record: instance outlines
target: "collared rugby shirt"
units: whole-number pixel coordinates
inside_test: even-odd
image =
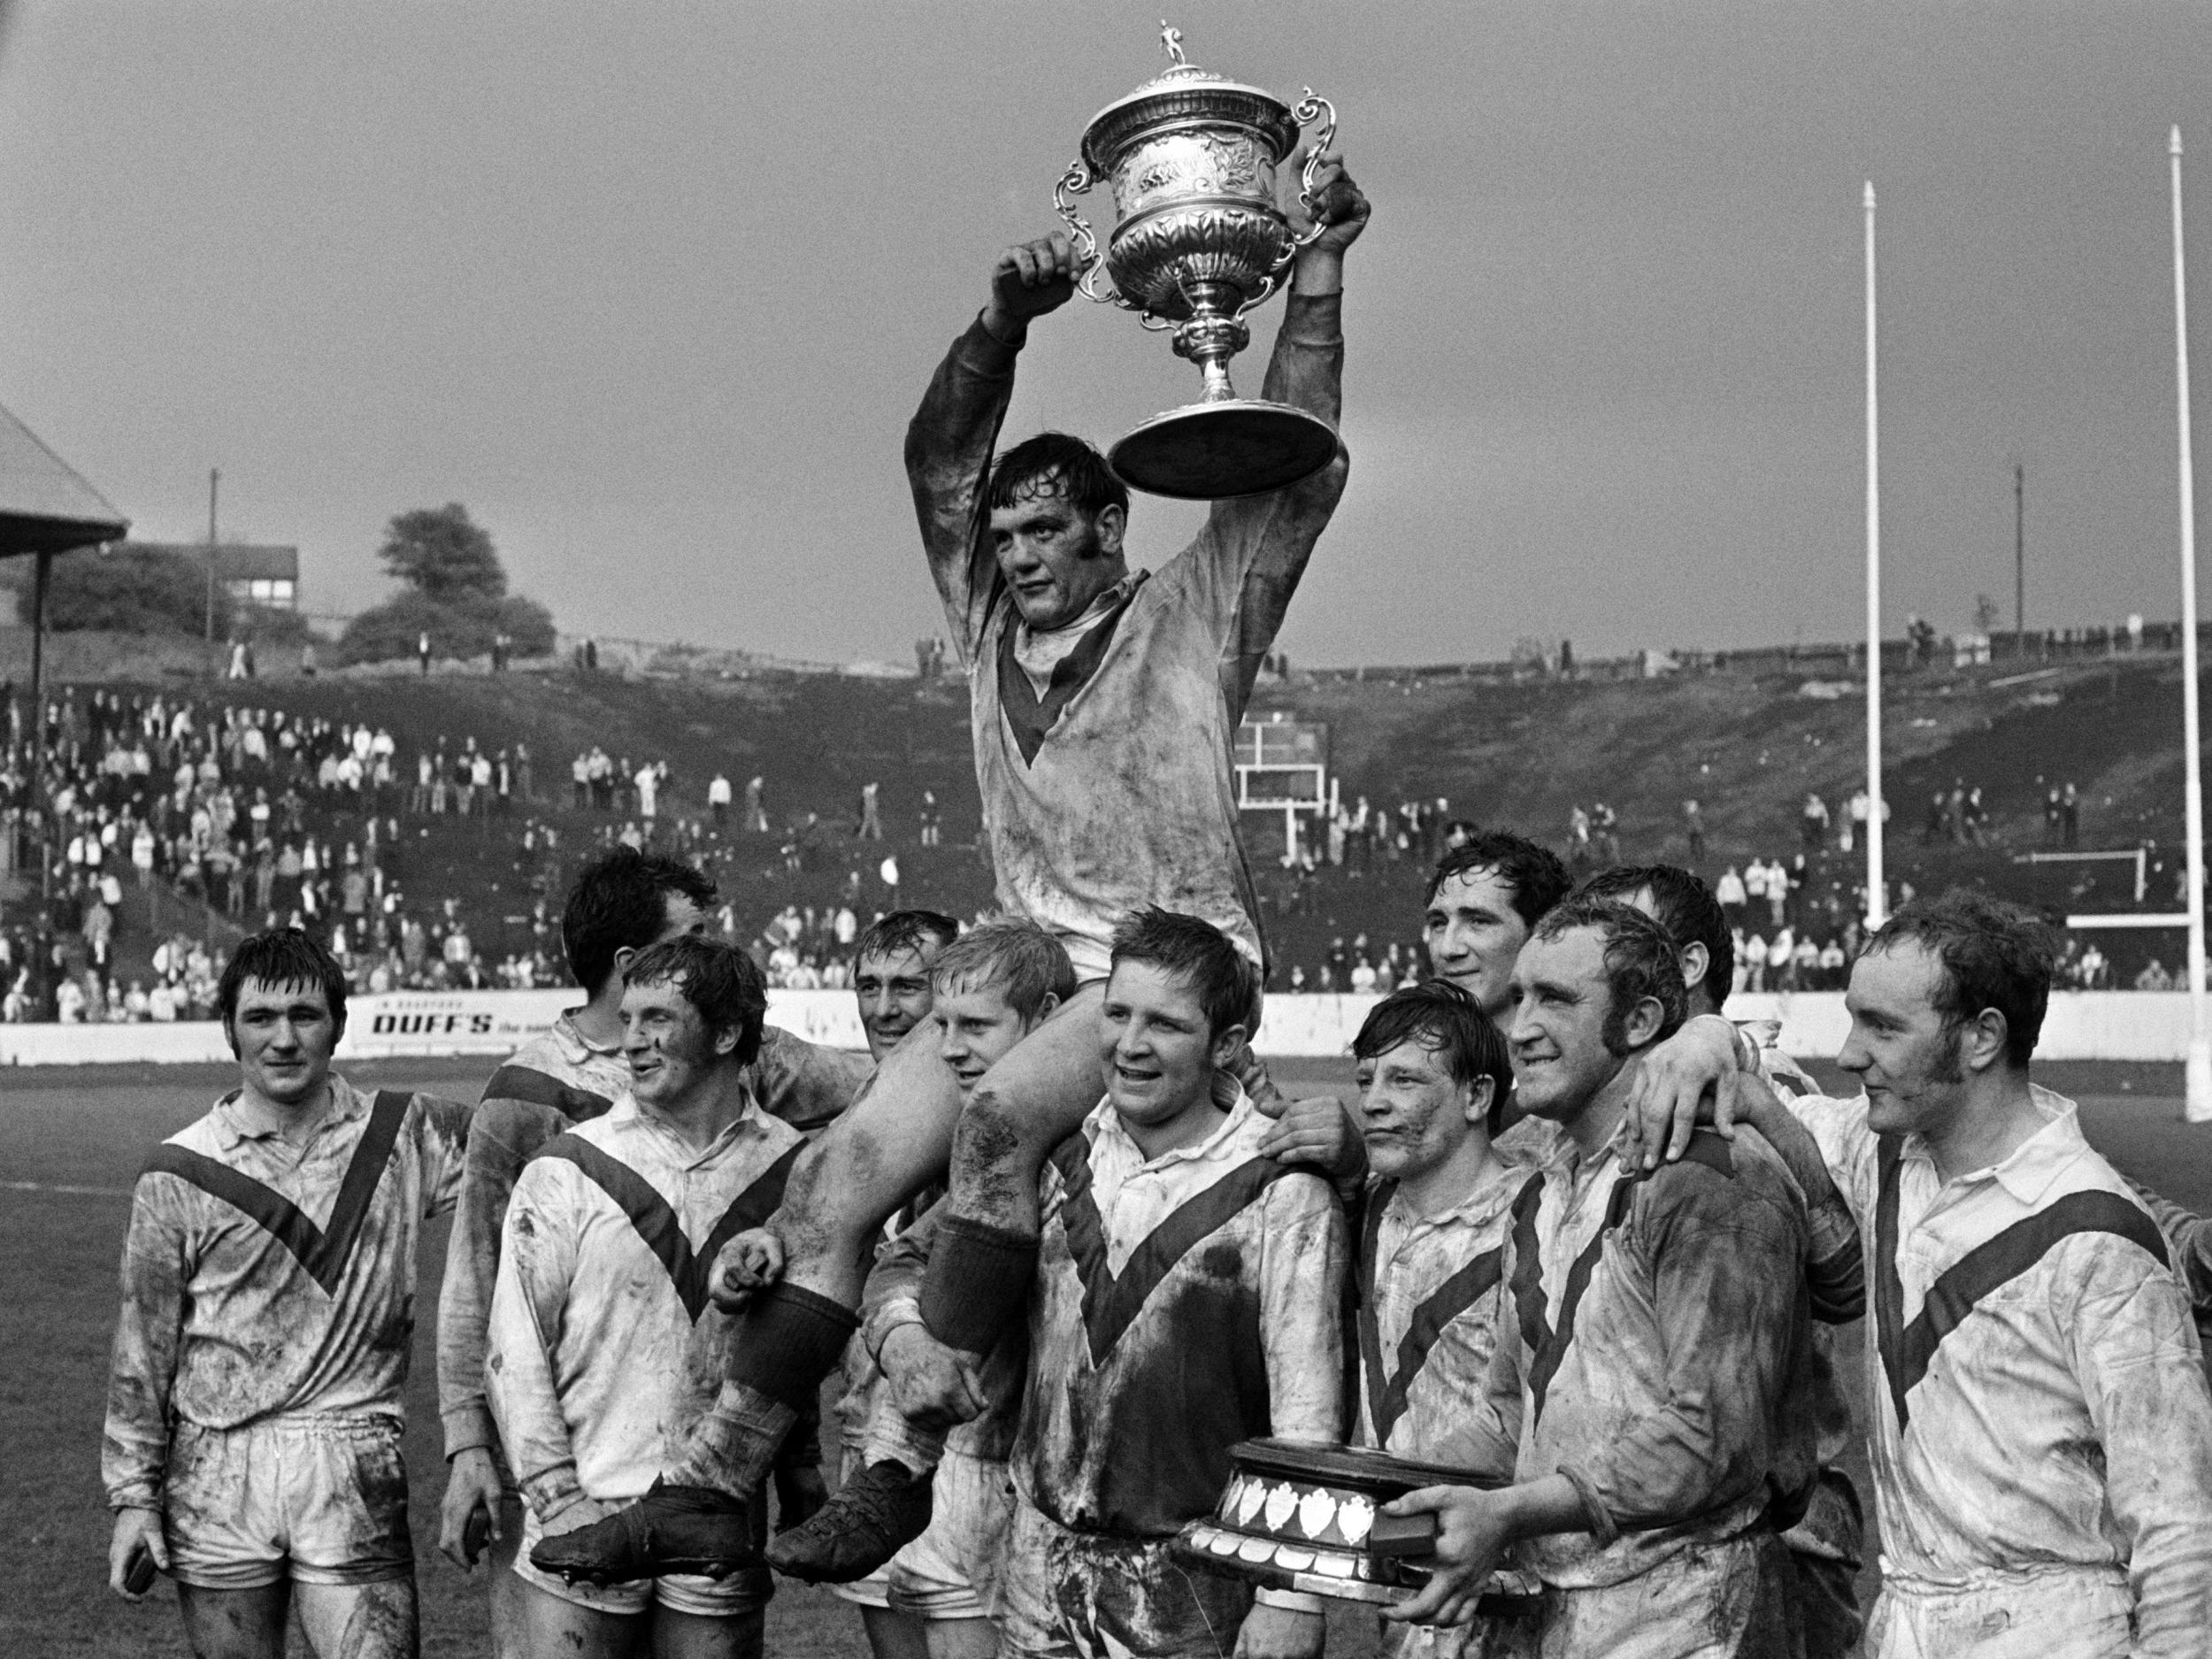
[[[1324,1179],[1265,1159],[1256,1148],[1270,1125],[1242,1094],[1207,1141],[1147,1160],[1107,1102],[1054,1155],[1040,1181],[1044,1228],[1030,1321],[1031,1358],[1011,1470],[1025,1500],[1063,1527],[1140,1540],[1163,1539],[1213,1509],[1230,1477],[1230,1448],[1253,1435],[1340,1442],[1342,1419],[1339,1312],[1347,1255],[1343,1214]]]
[[[1686,1552],[1739,1538],[1774,1508],[1786,1515],[1801,1504],[1815,1476],[1815,1448],[1806,1373],[1810,1348],[1804,1203],[1778,1156],[1755,1133],[1728,1141],[1701,1132],[1682,1160],[1647,1174],[1621,1171],[1617,1141],[1585,1159],[1565,1137],[1541,1171],[1537,1200],[1517,1208],[1507,1293],[1484,1425],[1509,1443],[1518,1423],[1515,1479],[1522,1483],[1564,1473],[1582,1494],[1590,1531],[1532,1539],[1516,1547],[1516,1560],[1554,1586],[1574,1588],[1618,1585]]]
[[[541,1517],[551,1518],[580,1494],[615,1501],[641,1495],[721,1386],[734,1320],[709,1302],[709,1274],[723,1242],[772,1214],[804,1139],[752,1104],[703,1152],[626,1095],[607,1112],[548,1141],[523,1171],[510,1202],[489,1329],[488,1382],[501,1441],[525,1495]]]
[[[1355,1267],[1358,1292],[1359,1407],[1352,1440],[1398,1455],[1510,1477],[1511,1459],[1501,1456],[1497,1440],[1476,1428],[1496,1343],[1498,1313],[1504,1295],[1516,1201],[1534,1194],[1539,1179],[1525,1169],[1501,1166],[1462,1203],[1432,1217],[1414,1213],[1394,1181],[1377,1178],[1369,1181]]]
[[[928,561],[970,683],[974,757],[1000,906],[1054,933],[1085,979],[1105,977],[1111,931],[1129,911],[1154,903],[1204,918],[1260,961],[1256,897],[1238,837],[1231,747],[1250,691],[1314,547],[1343,491],[1349,465],[1344,451],[1316,476],[1280,491],[1215,503],[1204,528],[1189,546],[1094,620],[1053,668],[1041,696],[1017,658],[1020,624],[995,557],[989,529],[988,468],[1013,388],[1017,349],[996,342],[977,321],[957,340],[934,375],[907,434],[906,463]],[[1342,357],[1340,296],[1289,296],[1262,396],[1339,421]]]
[[[570,1011],[545,1033],[523,1044],[488,1082],[468,1141],[466,1167],[443,1276],[438,1325],[440,1401],[447,1456],[496,1443],[483,1379],[486,1335],[505,1213],[516,1181],[527,1161],[555,1135],[601,1116],[630,1086],[628,1066],[619,1047],[595,1047],[576,1029]],[[873,1067],[865,1056],[824,1048],[769,1025],[764,1028],[761,1053],[745,1074],[754,1097],[771,1114],[807,1131],[830,1122],[851,1102]]]
[[[284,1413],[400,1412],[411,1349],[418,1240],[422,1219],[451,1209],[459,1185],[468,1107],[402,1091],[366,1094],[333,1073],[327,1111],[296,1154],[275,1126],[249,1114],[235,1092],[153,1151],[137,1181],[122,1263],[122,1305],[113,1348],[102,1470],[111,1507],[158,1507],[173,1418],[223,1431]]]
[[[2073,1571],[2132,1585],[2138,1655],[2198,1655],[2212,1625],[2212,1409],[2186,1297],[2157,1228],[2114,1169],[2082,1137],[2073,1102],[2038,1087],[2032,1095],[2045,1125],[2001,1163],[1945,1183],[1919,1138],[1876,1135],[1866,1124],[1867,1102],[1806,1095],[1788,1103],[1811,1132],[1870,1243],[1869,1406],[1886,1577],[1922,1592],[1988,1587],[2024,1576]]]

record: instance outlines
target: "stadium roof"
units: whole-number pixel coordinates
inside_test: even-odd
[[[11,411],[0,407],[0,557],[42,552],[58,552],[121,538],[129,522]]]

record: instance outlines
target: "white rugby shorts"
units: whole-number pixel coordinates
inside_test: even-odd
[[[296,1414],[268,1418],[226,1431],[180,1420],[172,1436],[163,1509],[173,1576],[182,1584],[210,1590],[251,1589],[289,1580],[309,1584],[349,1586],[411,1578],[413,1563],[401,1446],[403,1425],[397,1417],[377,1414]]]

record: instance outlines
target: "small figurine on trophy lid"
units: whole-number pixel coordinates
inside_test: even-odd
[[[1184,499],[1215,499],[1280,488],[1320,471],[1337,453],[1338,435],[1326,421],[1290,405],[1236,396],[1226,365],[1250,340],[1243,317],[1282,288],[1298,250],[1321,234],[1319,224],[1298,234],[1276,204],[1276,169],[1295,149],[1302,126],[1322,124],[1302,166],[1301,204],[1311,215],[1314,179],[1336,128],[1334,109],[1308,88],[1295,108],[1259,88],[1229,81],[1186,61],[1179,31],[1162,24],[1170,68],[1094,116],[1082,136],[1079,157],[1055,188],[1055,201],[1084,267],[1077,286],[1087,297],[1134,311],[1148,330],[1171,331],[1174,351],[1198,365],[1204,379],[1201,401],[1143,421],[1111,447],[1108,461],[1128,486]],[[1104,251],[1072,201],[1102,179],[1111,183],[1118,216]],[[1104,292],[1098,282],[1102,265],[1115,286]]]

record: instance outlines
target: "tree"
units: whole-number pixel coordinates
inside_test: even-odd
[[[432,600],[448,603],[469,596],[496,600],[507,593],[506,577],[489,534],[472,521],[464,504],[453,502],[442,508],[416,510],[394,516],[379,556],[391,576]]]
[[[403,590],[381,604],[356,615],[348,625],[339,647],[342,661],[351,663],[412,658],[420,634],[428,633],[435,657],[467,659],[489,654],[495,634],[508,634],[517,657],[545,656],[553,650],[556,633],[550,614],[534,601],[518,595],[492,598],[472,595],[445,604],[415,590]]]

